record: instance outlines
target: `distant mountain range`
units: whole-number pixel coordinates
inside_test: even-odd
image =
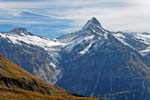
[[[150,86],[150,33],[135,33],[113,32],[109,31],[103,28],[99,21],[93,17],[84,25],[82,29],[76,32],[64,35],[56,39],[49,39],[39,36],[34,35],[23,28],[17,28],[9,32],[0,32],[0,43],[1,47],[0,49],[0,53],[6,56],[17,64],[21,66],[28,71],[33,74],[50,83],[57,85],[75,93],[91,97],[102,97],[107,100],[147,100],[150,96],[149,92]]]

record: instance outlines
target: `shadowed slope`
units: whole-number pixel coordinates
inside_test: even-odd
[[[69,93],[62,89],[55,86],[50,85],[43,81],[35,77],[29,73],[22,69],[12,62],[10,61],[6,58],[1,55],[0,56],[0,100],[18,100],[22,99],[23,100],[90,100],[90,99],[82,97],[77,97],[73,96]]]

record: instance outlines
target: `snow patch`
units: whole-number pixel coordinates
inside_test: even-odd
[[[57,48],[65,45],[67,45],[65,43],[61,43],[57,41],[49,40],[51,39],[44,38],[37,36],[30,35],[26,35],[22,33],[21,32],[22,35],[21,36],[16,34],[4,33],[0,33],[0,37],[4,38],[5,40],[6,38],[14,44],[18,44],[21,45],[21,41],[22,42],[33,45],[41,47],[45,49],[46,50],[57,50],[55,51],[60,50]]]
[[[126,37],[121,33],[115,33],[117,34],[112,34],[115,36],[119,38],[125,39],[124,38]]]
[[[52,66],[54,68],[58,67],[53,63],[51,61],[50,66]]]
[[[91,41],[94,37],[94,35],[88,35],[90,36],[82,37],[81,37],[72,41],[69,43],[68,42],[68,46],[65,48],[68,53],[72,51],[75,46],[79,44],[82,44],[83,41],[87,41],[85,42]]]
[[[145,34],[137,33],[133,35],[134,37],[135,38],[141,42],[145,43],[145,44],[149,46],[146,48],[146,49],[138,51],[143,55],[148,55],[146,54],[150,53],[150,34]]]
[[[85,48],[83,48],[85,49],[79,52],[81,55],[82,55],[89,51],[89,50],[91,47],[93,43],[91,43]]]
[[[83,39],[85,40],[90,40],[94,38],[94,35],[90,35],[92,36],[88,36]]]
[[[140,40],[146,44],[149,44],[150,46],[150,34],[135,34],[134,37],[139,40]]]

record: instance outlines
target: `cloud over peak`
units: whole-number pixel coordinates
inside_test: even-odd
[[[117,0],[68,0],[54,0],[56,1],[48,0],[1,0],[0,3],[0,21],[1,25],[0,26],[7,25],[5,24],[12,26],[23,26],[30,29],[31,31],[40,33],[45,33],[46,36],[52,36],[52,34],[57,33],[54,35],[58,34],[62,34],[65,32],[72,32],[76,30],[81,28],[87,20],[94,16],[95,16],[100,20],[104,27],[110,30],[115,31],[130,31],[139,32],[150,31],[150,28],[147,26],[150,26],[150,12],[149,14],[150,6],[150,1],[148,0],[121,0],[123,1]],[[38,27],[36,31],[35,31],[36,27]]]

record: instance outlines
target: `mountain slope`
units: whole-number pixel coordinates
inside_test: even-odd
[[[149,51],[150,45],[150,33],[128,33],[118,32],[112,35],[114,35],[114,36],[120,39],[136,49],[143,55],[145,55],[149,53],[150,53],[150,49]]]
[[[38,36],[32,34],[25,29],[21,28],[17,28],[9,32],[4,32],[0,33],[0,46],[1,44],[0,52],[25,69],[31,73],[45,80],[50,83],[58,85],[72,92],[83,95],[88,96],[102,97],[106,99],[115,100],[146,100],[150,97],[149,92],[149,86],[150,82],[149,78],[150,74],[150,53],[149,51],[150,43],[149,39],[150,35],[149,33],[131,33],[115,32],[111,32],[103,28],[101,24],[97,19],[93,17],[84,25],[82,29],[76,32],[69,34],[64,35],[54,40],[45,38]]]
[[[37,100],[70,100],[86,100],[86,98],[82,97],[76,97],[72,95],[60,88],[50,85],[39,79],[30,74],[13,63],[11,62],[6,58],[1,55],[0,56],[0,100],[21,100],[19,99],[26,100],[30,100],[28,99]],[[89,99],[87,98],[87,100],[91,100]],[[95,100],[97,99],[92,99]]]
[[[138,51],[143,57],[144,60],[148,67],[149,65],[150,67],[149,59],[150,61],[150,33],[130,33],[117,32],[113,34],[113,35],[121,41],[127,44],[131,47]]]
[[[66,89],[83,95],[90,96],[103,97],[104,99],[117,100],[142,100],[140,99],[146,100],[150,95],[148,95],[149,91],[150,75],[150,69],[145,62],[142,55],[133,47],[129,44],[122,40],[116,36],[111,32],[104,29],[101,25],[96,18],[92,18],[92,19],[88,21],[86,25],[79,31],[58,38],[59,41],[64,42],[69,41],[68,45],[63,48],[61,52],[60,66],[63,68],[61,77],[56,84]]]
[[[57,67],[57,53],[59,50],[64,44],[57,42],[53,40],[34,35],[27,31],[26,29],[22,28],[16,28],[9,32],[6,32],[0,33],[0,46],[1,44],[0,52],[7,57],[13,61],[20,66],[21,66],[28,71],[33,74],[39,77],[44,80],[48,81],[50,83],[55,83],[55,82],[57,79],[58,74],[60,73],[61,69]]]

